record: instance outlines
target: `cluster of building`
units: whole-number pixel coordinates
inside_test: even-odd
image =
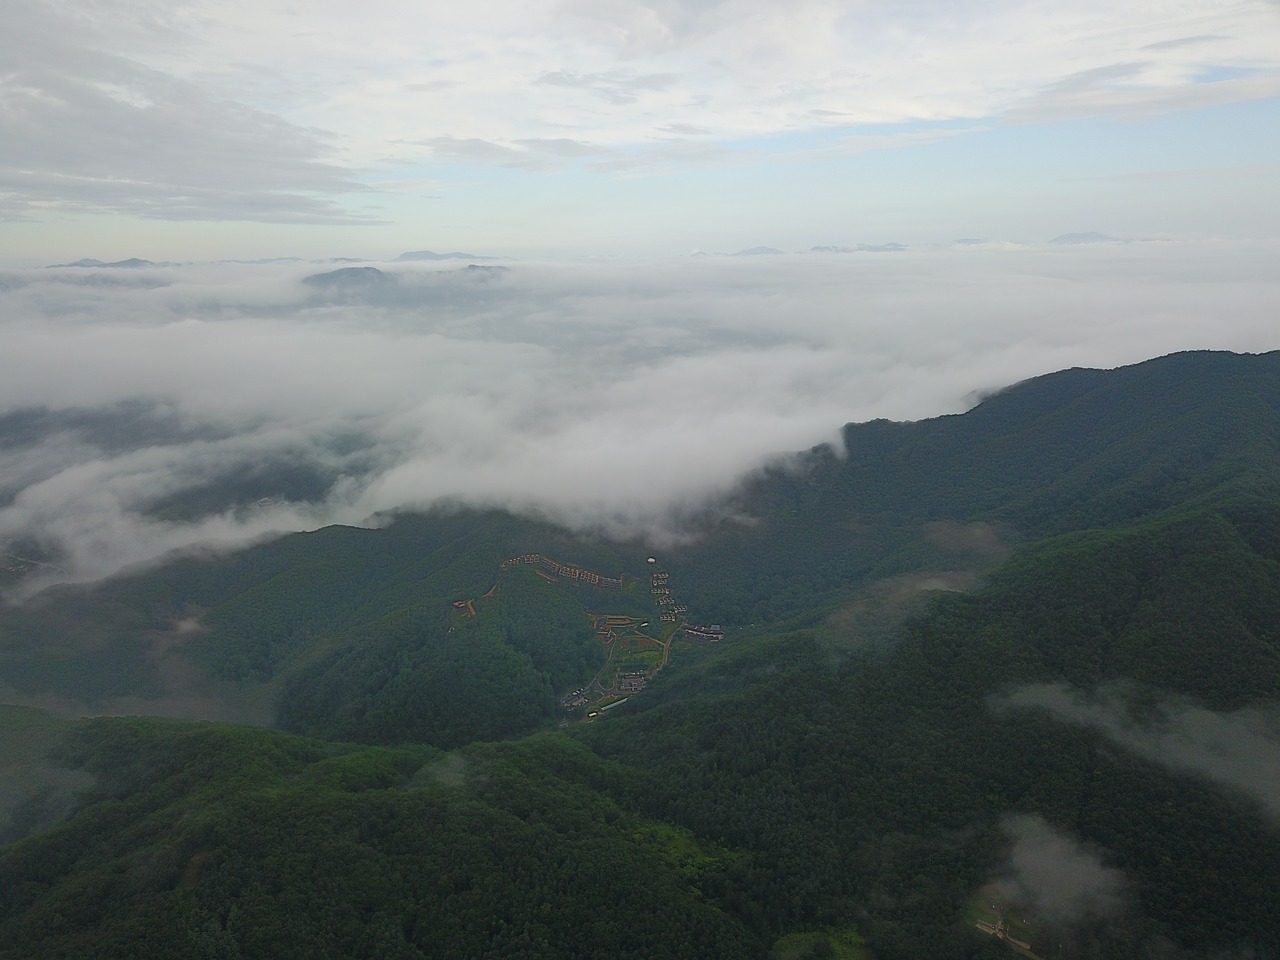
[[[976,925],[978,929],[1017,948],[1019,952],[1031,957],[1037,956],[1030,952],[1031,946],[1029,942],[1017,938],[1011,935],[1003,916],[998,916],[996,924],[982,919],[977,921]]]
[[[586,687],[579,688],[562,698],[561,705],[567,709],[577,706],[584,705],[589,701],[586,695]]]
[[[52,567],[52,565],[44,562],[22,557],[12,553],[5,552],[2,556],[2,561],[6,572],[19,575],[29,573],[37,567]]]
[[[698,624],[685,624],[684,629],[687,638],[716,642],[723,640],[725,635],[723,630],[719,624],[702,625]]]
[[[678,623],[688,610],[687,605],[676,602],[669,585],[669,573],[655,568],[651,575],[651,591],[658,606],[663,608],[659,618],[662,623]],[[725,635],[723,630],[719,624],[692,624],[684,623],[683,628],[688,639],[717,642],[723,639]],[[649,558],[648,562],[652,565],[657,563],[656,558]]]
[[[588,613],[587,615],[592,621],[594,630],[599,637],[606,642],[612,641],[615,630],[633,626],[637,623],[635,618],[623,615],[603,615]]]
[[[662,623],[674,623],[678,621],[681,614],[687,612],[687,605],[677,603],[669,586],[669,573],[655,569],[651,576],[651,591],[655,598],[655,603],[660,607],[664,608],[659,618]],[[650,563],[656,562],[651,558]]]
[[[609,577],[592,570],[571,565],[562,564],[538,553],[529,553],[518,557],[509,559],[501,563],[500,567],[504,569],[511,565],[522,564],[530,565],[549,576],[581,581],[596,587],[621,587],[623,582],[622,577]]]
[[[618,688],[620,692],[628,694],[641,692],[645,687],[647,680],[645,673],[643,671],[627,672],[620,675]]]

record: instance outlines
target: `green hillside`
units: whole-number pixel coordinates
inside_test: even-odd
[[[1034,704],[1045,683],[1109,701],[1108,709],[1135,730],[1158,725],[1190,703],[1218,711],[1222,730],[1246,735],[1253,727],[1230,711],[1264,704],[1274,714],[1280,677],[1280,503],[1246,500],[1104,533],[1062,536],[1028,549],[975,593],[944,596],[902,630],[891,649],[868,654],[856,638],[823,626],[744,642],[662,682],[628,713],[582,734],[598,752],[650,773],[646,807],[721,842],[756,850],[765,864],[753,905],[772,930],[856,921],[883,957],[965,956],[972,937],[955,923],[977,888],[1000,877],[1007,844],[1001,822],[1011,813],[1036,815],[1064,834],[1095,845],[1127,879],[1128,908],[1089,919],[1094,947],[1077,944],[1074,956],[1141,956],[1139,945],[1167,938],[1202,956],[1246,946],[1264,956],[1280,942],[1280,923],[1270,905],[1280,862],[1274,815],[1261,793],[1280,771],[1259,771],[1256,789],[1216,786],[1194,765],[1130,750],[1100,723],[1066,722]],[[1242,745],[1235,762],[1257,761],[1263,737]],[[1201,750],[1230,757],[1230,746],[1210,740]],[[1078,937],[1074,923],[1047,936]]]
[[[820,448],[764,471],[690,526],[686,545],[607,544],[497,512],[454,511],[398,518],[380,529],[333,528],[279,539],[220,559],[189,559],[86,589],[60,588],[0,614],[0,675],[15,697],[95,710],[245,714],[280,730],[129,718],[59,721],[30,710],[7,712],[0,862],[0,957],[256,956],[413,957],[1014,957],[1014,948],[984,930],[1006,930],[1036,956],[1074,958],[1280,957],[1274,886],[1280,875],[1280,357],[1191,352],[1112,371],[1070,370],[1013,386],[958,417],[846,426],[844,452]],[[666,664],[624,701],[597,681],[639,643]],[[660,589],[676,593],[692,621],[727,625],[719,644],[659,630]],[[607,589],[504,560],[532,553],[623,578]],[[565,695],[586,687],[607,710],[565,709]],[[615,637],[603,614],[628,625]]]
[[[503,575],[491,602],[482,602],[476,616],[460,621],[415,607],[373,621],[342,638],[332,653],[291,673],[281,696],[279,723],[284,729],[333,739],[383,743],[418,742],[447,747],[524,732],[564,715],[558,700],[569,689],[589,681],[603,663],[604,651],[581,607],[571,595],[548,587],[532,571],[517,569]]]
[[[335,527],[285,537],[220,559],[181,560],[143,574],[122,577],[89,587],[57,587],[20,606],[0,610],[0,675],[18,697],[74,703],[82,711],[181,713],[190,702],[194,715],[279,722],[299,732],[381,743],[410,739],[447,745],[528,732],[558,715],[558,697],[589,677],[601,658],[583,608],[593,591],[529,591],[528,577],[511,570],[493,604],[482,604],[477,622],[453,623],[454,602],[482,597],[499,581],[501,562],[537,548],[622,575],[626,556],[610,545],[584,541],[556,528],[496,512],[446,511],[424,516],[403,516],[378,529]],[[435,716],[451,730],[430,733],[430,721],[403,700],[430,696]],[[327,683],[344,702],[325,700]],[[449,705],[436,698],[448,690]],[[619,594],[617,604],[635,604]]]
[[[738,493],[730,516],[753,519],[721,521],[694,543],[665,557],[674,572],[698,598],[710,620],[742,624],[786,618],[809,609],[849,582],[901,572],[939,552],[925,525],[935,521],[983,522],[1012,540],[1128,523],[1167,508],[1235,492],[1275,495],[1280,431],[1280,353],[1251,356],[1205,352],[1174,355],[1114,371],[1070,370],[1030,380],[989,398],[965,414],[912,423],[875,422],[845,426],[843,451],[822,447],[768,471]]]
[[[516,745],[478,745],[448,756],[419,746],[393,749],[342,747],[255,729],[142,720],[103,720],[82,723],[62,749],[67,765],[97,778],[80,812],[55,830],[11,845],[0,860],[0,955],[8,957],[440,957],[749,957],[763,955],[757,941],[707,897],[737,858],[619,806],[598,784],[619,777],[607,764],[561,737],[536,739]]]

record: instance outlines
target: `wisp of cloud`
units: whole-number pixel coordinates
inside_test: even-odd
[[[1063,684],[1033,684],[1017,688],[996,702],[999,708],[1039,708],[1064,721],[1097,729],[1119,744],[1150,761],[1200,776],[1248,797],[1273,818],[1280,820],[1280,716],[1274,708],[1250,707],[1222,714],[1174,697],[1166,697],[1146,723],[1135,720],[1126,706],[1124,687],[1106,686],[1091,695]]]

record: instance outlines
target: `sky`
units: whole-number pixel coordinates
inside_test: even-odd
[[[1036,243],[1069,232],[1097,231],[1119,237],[1275,239],[1280,211],[1280,7],[1274,0],[842,0],[474,0],[468,4],[257,0],[6,0],[0,48],[0,264],[32,266],[78,259],[188,261],[284,256],[389,258],[409,249],[453,250],[505,257],[674,256],[766,246],[793,251],[824,245],[943,243],[963,236]]]

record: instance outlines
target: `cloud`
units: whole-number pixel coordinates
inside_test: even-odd
[[[586,91],[613,105],[634,104],[645,92],[662,90],[672,87],[679,79],[675,74],[663,74],[633,75],[618,71],[600,74],[579,75],[564,71],[555,71],[540,76],[535,83]]]
[[[590,144],[566,138],[534,138],[514,141],[518,146],[568,158],[575,158],[595,155],[600,150]]]
[[[1280,347],[1274,323],[1273,245],[1170,242],[1155,244],[907,250],[891,257],[795,255],[628,261],[508,262],[501,272],[449,264],[379,264],[387,282],[332,289],[303,281],[324,269],[307,263],[178,265],[121,271],[43,268],[0,276],[0,540],[33,537],[58,550],[66,577],[91,578],[178,548],[213,543],[235,546],[276,531],[364,521],[376,512],[448,500],[529,510],[586,529],[672,537],[672,512],[702,504],[768,458],[832,439],[843,422],[881,417],[915,419],[963,410],[974,393],[1073,365],[1112,366],[1183,348],[1262,350]]]
[[[1153,51],[1170,50],[1231,39],[1220,35],[1198,35],[1153,42],[1144,46],[1140,49]]]
[[[113,213],[172,220],[229,218],[284,223],[353,223],[362,219],[346,212],[327,196],[363,190],[348,172],[325,159],[330,149],[322,135],[111,51],[110,31],[56,12],[56,6],[19,3],[7,11],[0,49],[6,75],[0,119],[0,193],[14,216],[51,208]]]
[[[563,169],[582,158],[601,155],[607,152],[586,143],[566,138],[529,138],[512,141],[511,145],[474,138],[461,140],[450,137],[437,137],[417,144],[429,149],[432,159],[455,163],[475,163],[515,168],[531,172],[547,172]]]
[[[729,31],[737,23],[759,17],[770,5],[758,1],[730,4],[723,0],[653,0],[633,3],[614,1],[600,3],[589,0],[562,0],[559,6],[560,12],[594,27],[631,57],[669,53]]]
[[[710,131],[706,128],[684,123],[671,123],[664,127],[660,128],[660,132],[667,133],[682,137],[707,135]]]
[[[0,845],[5,845],[37,831],[49,828],[72,812],[80,795],[94,785],[95,779],[91,774],[61,765],[50,758],[65,731],[50,719],[35,712],[12,706],[4,706],[0,711],[0,718],[5,723],[6,735],[0,745]],[[8,692],[0,683],[0,693],[9,702]]]
[[[1125,882],[1122,872],[1104,864],[1101,852],[1059,831],[1038,815],[1012,815],[1005,818],[1001,826],[1013,841],[1004,874],[987,892],[1004,902],[1002,907],[1012,902],[1031,910],[1039,917],[1058,923],[1073,923],[1090,916],[1102,916],[1120,909]]]
[[[1249,797],[1274,818],[1280,818],[1280,714],[1273,708],[1252,707],[1226,713],[1215,712],[1182,700],[1168,698],[1156,708],[1153,715],[1139,719],[1128,709],[1124,687],[1104,687],[1092,695],[1063,684],[1039,684],[1020,687],[998,701],[1001,708],[1042,708],[1061,720],[1101,731],[1118,744],[1155,763],[1200,776]]]
[[[893,149],[906,146],[923,145],[955,137],[985,132],[989,127],[971,125],[957,128],[944,128],[930,127],[898,130],[890,133],[844,135],[818,147],[792,151],[786,159],[793,161],[800,161],[856,155],[874,150]]]
[[[1004,114],[1010,122],[1038,122],[1055,119],[1103,115],[1133,118],[1249,100],[1262,100],[1280,95],[1280,71],[1258,73],[1212,70],[1207,75],[1211,77],[1221,73],[1224,78],[1207,82],[1201,74],[1186,76],[1177,84],[1167,82],[1168,65],[1130,62],[1112,64],[1076,73],[1047,85]]]

